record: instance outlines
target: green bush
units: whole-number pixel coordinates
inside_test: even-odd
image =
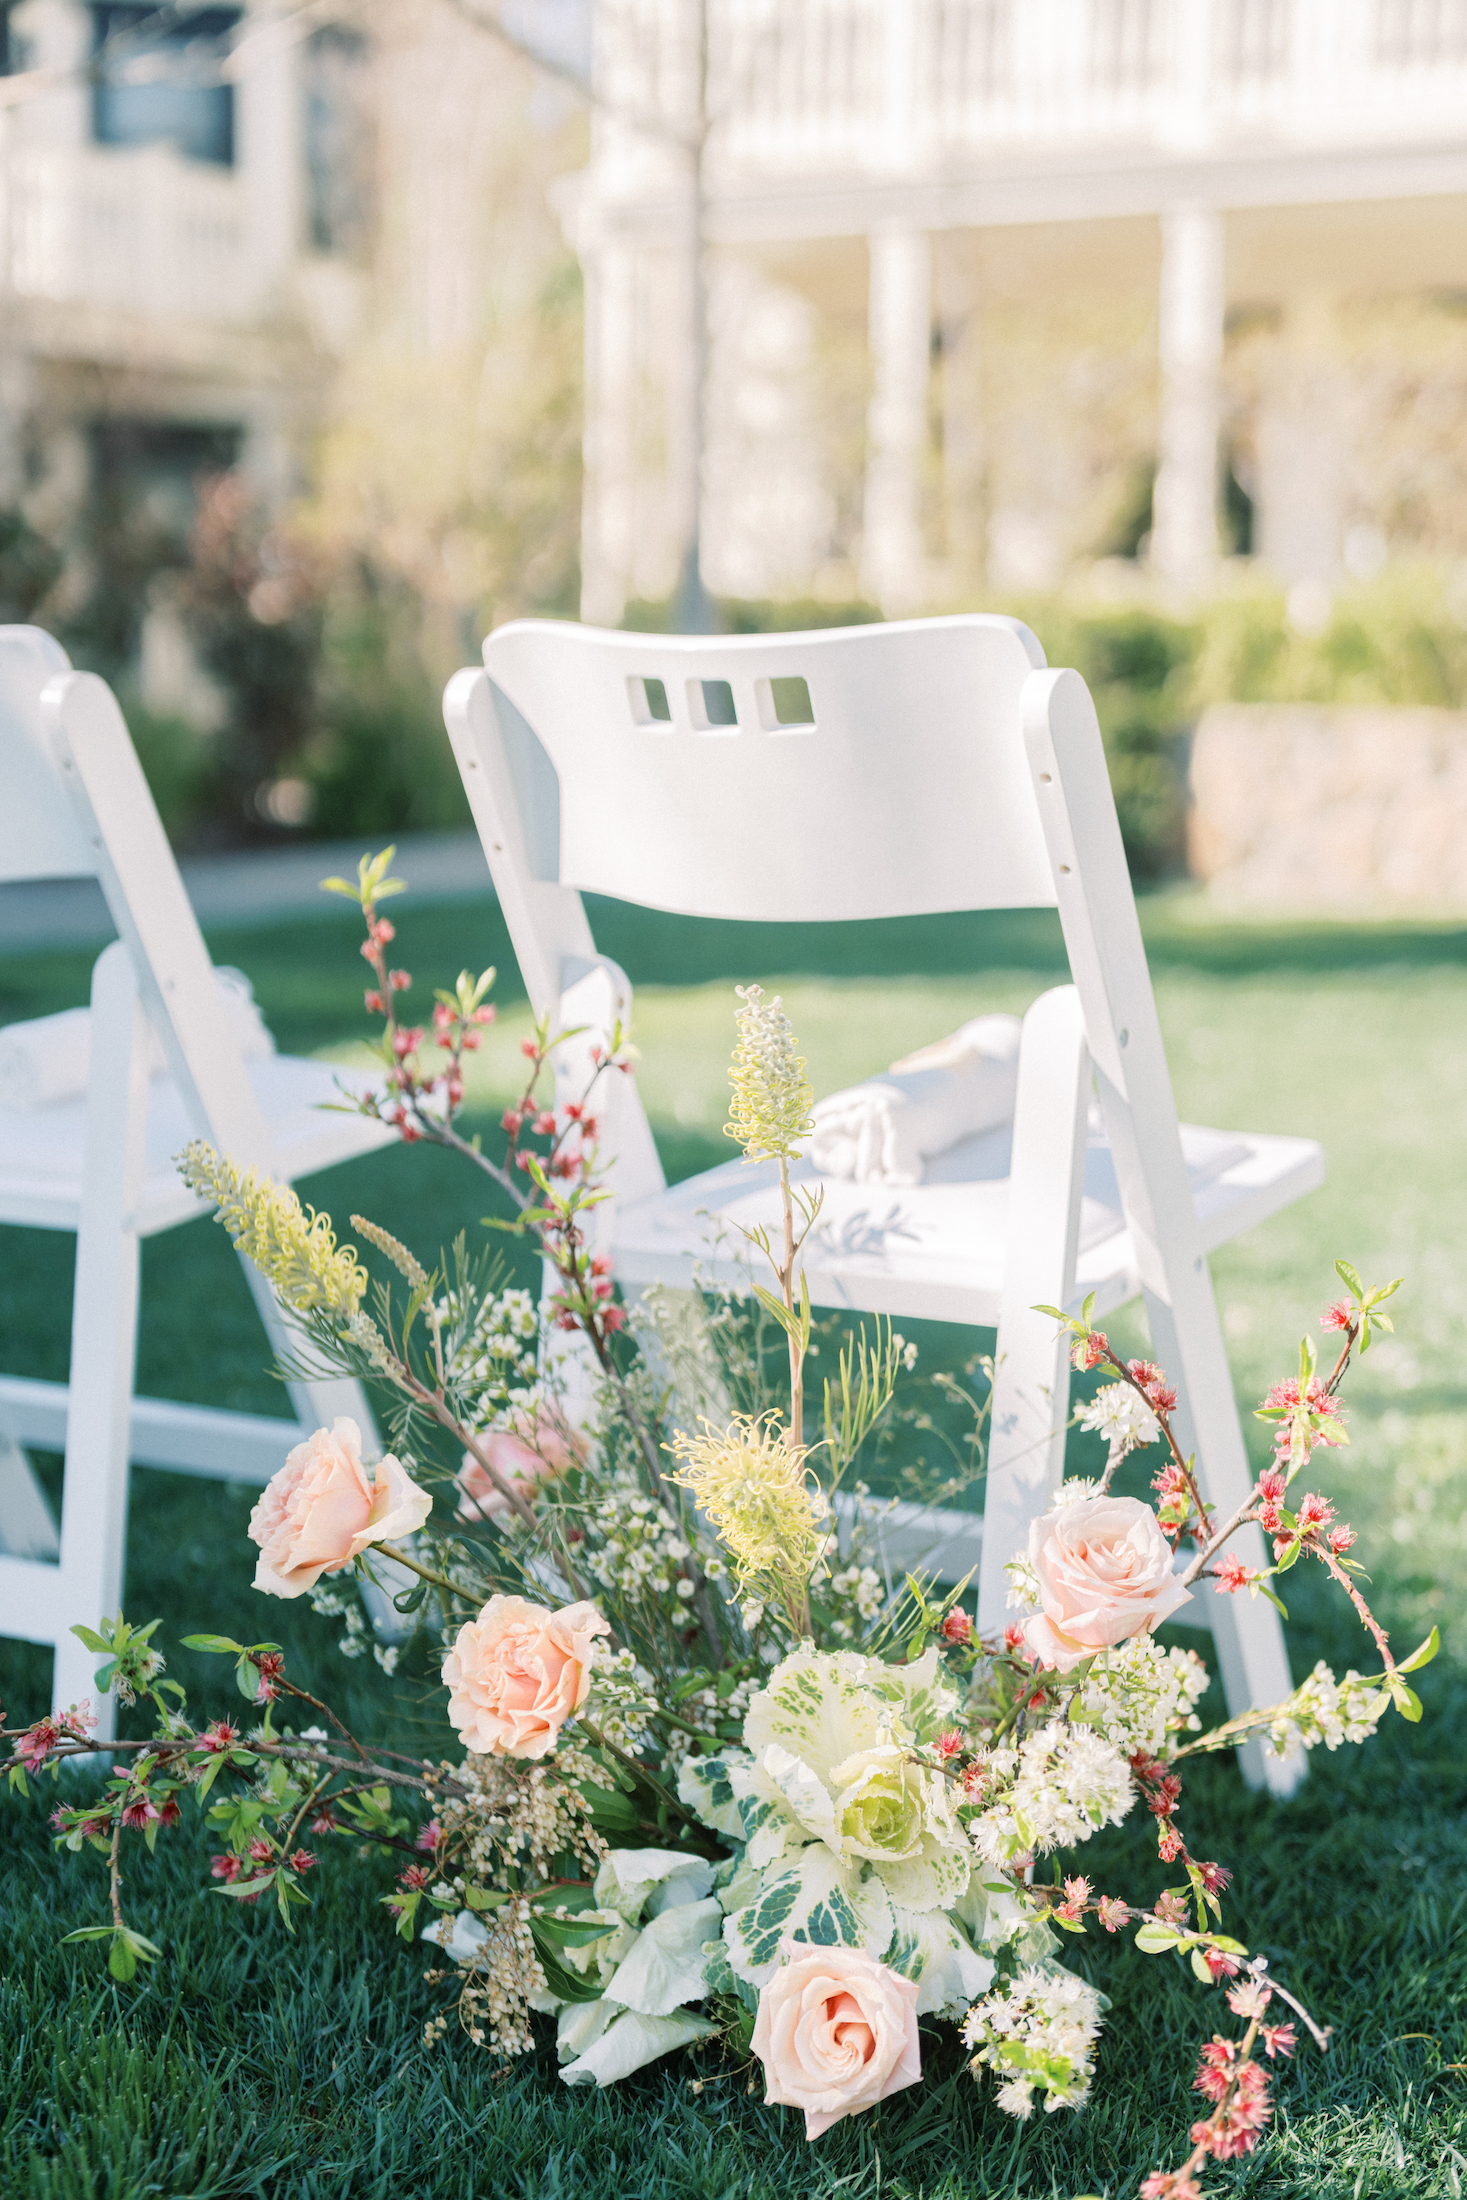
[[[1304,635],[1290,625],[1286,595],[1278,588],[1258,583],[1219,594],[1204,616],[1193,684],[1194,706],[1223,701],[1285,701],[1370,705],[1433,705],[1460,709],[1467,701],[1467,600],[1459,581],[1425,564],[1390,567],[1375,580],[1339,590],[1320,632]]]

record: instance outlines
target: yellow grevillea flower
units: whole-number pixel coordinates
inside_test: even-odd
[[[255,1263],[284,1305],[300,1315],[323,1310],[347,1322],[357,1314],[369,1280],[351,1246],[338,1247],[329,1215],[305,1210],[294,1191],[251,1169],[243,1170],[202,1141],[194,1141],[178,1159],[179,1173],[192,1191],[216,1202],[217,1216],[237,1248]]]
[[[733,1093],[731,1116],[724,1133],[742,1143],[747,1161],[791,1157],[812,1126],[813,1091],[804,1059],[796,1051],[796,1039],[779,997],[766,1001],[758,984],[734,989],[744,1004],[736,1013],[738,1040],[729,1075]]]
[[[782,1595],[801,1595],[825,1541],[819,1525],[825,1510],[824,1496],[806,1475],[803,1449],[790,1446],[774,1413],[738,1416],[723,1430],[703,1419],[701,1437],[675,1432],[670,1447],[681,1463],[671,1480],[690,1491],[732,1554],[742,1588],[778,1590]]]

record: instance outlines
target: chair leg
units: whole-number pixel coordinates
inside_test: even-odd
[[[1063,1473],[1070,1372],[1068,1340],[1052,1317],[1033,1312],[1037,1304],[1064,1306],[1073,1294],[1083,1182],[1090,1067],[1078,994],[1069,986],[1051,990],[1032,1005],[1023,1023],[1010,1176],[1003,1299],[998,1333],[985,1492],[978,1621],[980,1633],[997,1634],[1004,1626],[1009,1585],[1004,1568],[1026,1546],[1029,1522],[1043,1512]]]
[[[78,1231],[61,1526],[53,1696],[61,1708],[92,1696],[101,1740],[115,1733],[115,1699],[95,1697],[95,1656],[69,1631],[75,1622],[94,1627],[121,1609],[128,1484],[128,1439],[137,1332],[140,1276],[139,1241],[134,1221],[143,1179],[148,1090],[148,1034],[130,958],[120,942],[102,953],[95,968],[91,997],[92,1067],[88,1093],[80,1227]]]

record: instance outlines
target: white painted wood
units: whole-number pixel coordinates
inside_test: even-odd
[[[984,1495],[985,1536],[977,1607],[980,1633],[997,1633],[1005,1625],[1008,1581],[1003,1568],[1026,1546],[1029,1522],[1044,1511],[1063,1477],[1070,1366],[1067,1334],[1052,1317],[1035,1312],[1037,1305],[1067,1306],[1074,1296],[1091,1080],[1079,995],[1071,986],[1049,990],[1031,1006],[1023,1022],[1008,1196],[1007,1236]]]
[[[263,1485],[279,1470],[289,1449],[299,1440],[300,1428],[293,1419],[243,1413],[173,1401],[133,1397],[130,1409],[128,1452],[131,1463],[199,1474],[213,1479]],[[0,1443],[54,1451],[64,1451],[69,1392],[67,1385],[0,1374]],[[13,1555],[20,1549],[4,1529],[4,1514],[0,1511],[0,1536]]]
[[[38,1563],[33,1477],[0,1476],[0,1627],[56,1647],[55,1695],[61,1704],[91,1693],[94,1661],[69,1632],[117,1611],[122,1592],[129,1454],[183,1471],[263,1482],[305,1432],[346,1412],[373,1444],[376,1430],[361,1386],[332,1379],[287,1385],[296,1418],[286,1422],[132,1399],[140,1238],[202,1212],[178,1178],[173,1157],[194,1135],[284,1181],[391,1142],[392,1131],[357,1115],[321,1112],[337,1093],[328,1067],[276,1056],[246,1065],[222,1009],[208,956],[115,698],[100,679],[70,671],[59,645],[35,628],[0,628],[0,878],[95,874],[120,937],[97,961],[93,987],[90,1084],[85,1101],[0,1116],[0,1221],[78,1232],[70,1381],[66,1388],[0,1376],[0,1436],[8,1446],[64,1445],[66,1466],[57,1564]],[[244,1268],[276,1350],[290,1342],[273,1296],[247,1261]],[[161,1038],[170,1073],[149,1082],[149,1026]]]
[[[1205,1253],[1189,1188],[1163,1045],[1092,700],[1078,673],[1059,671],[1033,674],[1023,696],[1024,736],[1055,877],[1069,960],[1082,1003],[1097,1085],[1158,1361],[1179,1388],[1179,1438],[1196,1446],[1204,1494],[1226,1517],[1243,1501],[1252,1484]],[[1215,1606],[1215,1632],[1230,1710],[1281,1700],[1292,1684],[1278,1615],[1264,1601],[1230,1599]],[[1254,1744],[1244,1769],[1282,1794],[1296,1785],[1303,1766],[1264,1757]],[[1265,1564],[1261,1534],[1251,1527],[1236,1537],[1234,1548],[1249,1565]]]
[[[1002,1624],[1003,1571],[1061,1472],[1069,1358],[1037,1301],[1077,1308],[1092,1289],[1102,1314],[1144,1293],[1159,1356],[1184,1392],[1212,1498],[1226,1506],[1247,1470],[1205,1254],[1322,1181],[1323,1154],[1313,1141],[1178,1126],[1093,706],[1077,674],[1044,672],[1037,643],[1018,622],[974,616],[807,634],[709,639],[607,633],[557,622],[515,622],[488,638],[484,666],[454,676],[444,714],[533,1004],[548,1012],[595,958],[579,889],[692,915],[796,922],[1007,906],[1059,906],[1075,983],[1036,1002],[1026,1026],[1015,1126],[955,1148],[910,1189],[824,1180],[825,1209],[804,1258],[812,1298],[822,1305],[999,1326],[1001,1335],[981,1612],[985,1627]],[[618,1279],[629,1294],[655,1282],[683,1292],[744,1273],[741,1229],[777,1221],[777,1169],[732,1162],[665,1189],[640,1122],[610,1225]],[[1279,1699],[1290,1683],[1272,1608],[1212,1597],[1230,1711]],[[805,679],[811,707],[797,727],[777,724],[774,681]],[[1105,1128],[1086,1130],[1092,1062]],[[725,682],[732,711],[710,707],[709,682]],[[1269,1785],[1286,1790],[1295,1768],[1269,1767]],[[816,1173],[803,1161],[791,1175],[813,1187]]]
[[[140,1279],[139,1242],[132,1216],[141,1182],[148,1079],[148,1032],[134,967],[127,948],[121,941],[104,950],[94,970],[91,1004],[93,1023],[82,1219],[78,1233],[62,1507],[53,1693],[59,1707],[92,1697],[101,1740],[115,1732],[113,1698],[98,1698],[92,1681],[97,1660],[69,1631],[76,1620],[95,1628],[101,1615],[115,1615],[121,1606],[127,1495],[127,1437],[136,1343]]]
[[[1016,732],[1018,692],[1043,655],[1031,633],[1015,620],[970,615],[807,634],[704,638],[612,633],[561,622],[517,621],[498,629],[483,646],[499,729],[495,816],[518,804],[533,877],[697,916],[796,922],[903,915],[958,909],[1054,905],[1054,892]],[[814,722],[783,726],[773,721],[774,680],[805,680]],[[457,674],[444,706],[461,761],[473,678]],[[486,770],[488,699],[473,705],[479,772]],[[648,716],[643,700],[648,681],[660,682],[671,720]],[[737,724],[718,724],[714,704],[731,700]]]

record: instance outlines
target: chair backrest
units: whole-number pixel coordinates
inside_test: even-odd
[[[0,626],[0,859],[0,882],[20,882],[51,878],[96,876],[98,861],[47,748],[39,711],[40,692],[50,678],[71,668],[62,646],[41,629],[28,626]]]
[[[530,877],[695,916],[794,922],[899,916],[964,909],[1054,905],[1056,897],[1022,740],[1019,701],[1025,678],[1045,661],[1036,639],[1015,619],[970,615],[795,634],[720,638],[633,635],[554,621],[516,621],[494,632],[483,646],[503,751],[521,822]]]
[[[269,1166],[270,1139],[219,995],[207,950],[116,699],[100,677],[72,671],[60,646],[37,628],[0,627],[0,878],[25,879],[62,875],[96,875],[135,969],[143,1002],[198,1131],[244,1164]]]

